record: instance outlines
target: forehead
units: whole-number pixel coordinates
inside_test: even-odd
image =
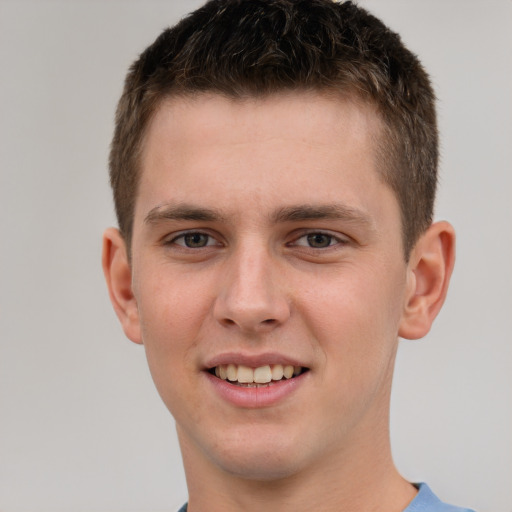
[[[380,120],[374,108],[352,97],[341,97],[333,94],[313,92],[292,92],[254,98],[234,99],[215,94],[173,97],[164,101],[157,110],[147,130],[141,161],[141,177],[136,209],[147,211],[167,201],[190,202],[191,194],[197,199],[213,202],[228,209],[230,205],[239,206],[242,197],[250,191],[248,199],[272,202],[280,201],[284,207],[288,199],[290,204],[316,202],[316,193],[325,201],[335,202],[341,197],[346,201],[364,202],[364,191],[371,183],[383,185],[377,171],[375,146],[380,130]],[[209,192],[216,194],[215,198],[209,196]]]
[[[184,140],[198,136],[205,141],[233,143],[242,142],[249,136],[253,138],[278,136],[297,139],[304,137],[317,143],[322,141],[327,145],[336,142],[333,128],[349,127],[352,135],[365,143],[380,133],[381,119],[373,105],[350,93],[343,94],[333,91],[287,91],[255,97],[234,98],[215,93],[205,93],[177,95],[163,100],[152,117],[146,132],[146,142],[156,134],[167,135]],[[152,149],[145,143],[143,154],[147,155]],[[236,124],[238,131],[229,133],[229,128]]]

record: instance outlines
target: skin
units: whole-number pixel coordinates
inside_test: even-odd
[[[399,207],[392,190],[380,179],[373,147],[380,121],[372,109],[355,101],[314,93],[292,93],[237,101],[212,94],[168,100],[160,107],[149,127],[142,158],[142,174],[135,207],[131,262],[120,234],[114,228],[105,232],[103,264],[112,302],[125,332],[132,341],[144,344],[151,373],[163,400],[175,419],[188,482],[190,512],[254,510],[307,511],[322,503],[322,510],[402,511],[417,493],[394,469],[389,442],[389,398],[398,337],[417,338],[427,333],[444,300],[454,260],[454,233],[449,223],[435,223],[418,241],[408,262],[404,261]],[[207,371],[208,363],[224,353],[234,357],[289,357],[308,369],[292,392],[268,407],[236,406],[218,394]]]

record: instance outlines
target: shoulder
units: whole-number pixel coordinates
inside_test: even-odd
[[[419,493],[403,512],[474,512],[473,510],[465,508],[458,507],[441,502],[428,486],[426,483],[417,484]],[[186,504],[177,512],[187,512],[187,504]]]
[[[415,498],[403,512],[475,512],[469,509],[458,507],[444,503],[439,499],[425,483],[416,484],[419,492]]]

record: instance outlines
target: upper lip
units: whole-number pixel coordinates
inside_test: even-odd
[[[220,365],[234,364],[257,368],[262,366],[276,364],[298,366],[307,367],[304,363],[290,356],[274,352],[269,352],[257,354],[246,354],[238,352],[228,352],[216,355],[206,361],[205,369],[210,369]]]

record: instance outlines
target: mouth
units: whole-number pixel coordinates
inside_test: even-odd
[[[208,372],[220,379],[228,382],[233,385],[243,387],[268,387],[275,383],[285,380],[290,380],[310,370],[307,367],[277,364],[270,364],[253,368],[245,365],[229,364],[222,364],[208,369]]]

